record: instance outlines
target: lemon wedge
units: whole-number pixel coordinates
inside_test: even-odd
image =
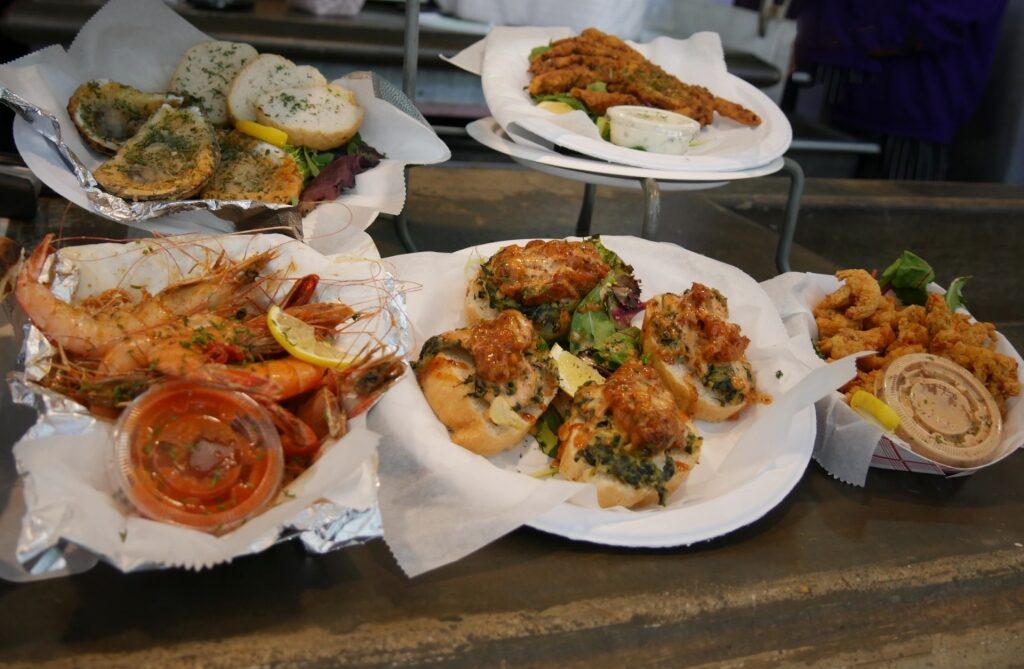
[[[280,148],[287,144],[288,136],[284,131],[268,126],[251,121],[241,120],[235,122],[235,128],[241,132],[271,144]]]
[[[276,305],[269,308],[267,315],[268,329],[276,341],[289,353],[299,359],[314,365],[342,370],[353,362],[353,358],[331,345],[316,339],[314,327],[286,313]]]
[[[897,413],[887,404],[872,394],[862,390],[857,390],[850,399],[851,408],[879,423],[886,431],[890,432],[896,429],[900,423],[900,419]]]
[[[513,406],[505,396],[499,395],[493,399],[490,405],[488,413],[488,418],[496,425],[518,429],[522,429],[530,425],[515,410]]]
[[[548,100],[537,103],[537,107],[556,114],[561,114],[574,111],[574,108],[568,104],[564,102]]]
[[[599,384],[604,382],[604,378],[600,374],[593,366],[571,353],[561,348],[558,344],[554,344],[550,351],[550,356],[555,362],[558,374],[559,387],[570,396],[574,396],[576,391],[587,382],[593,381]]]

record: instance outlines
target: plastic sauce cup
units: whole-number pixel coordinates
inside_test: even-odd
[[[134,400],[123,413],[115,427],[115,460],[112,474],[122,491],[140,514],[153,520],[170,523],[214,534],[223,534],[259,514],[275,497],[281,484],[284,468],[284,457],[278,434],[268,415],[256,402],[243,393],[186,381],[171,381],[152,388]]]
[[[682,155],[688,150],[690,142],[699,132],[701,127],[699,122],[681,114],[654,108],[639,106],[616,106],[608,109],[606,113],[609,119],[611,142],[620,146],[648,151],[654,153]]]

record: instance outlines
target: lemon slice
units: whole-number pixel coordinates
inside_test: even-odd
[[[564,102],[548,100],[537,103],[537,107],[556,114],[561,114],[574,111],[574,108],[567,103]]]
[[[850,399],[851,408],[879,423],[886,431],[890,432],[896,429],[900,423],[900,419],[897,413],[887,404],[870,393],[862,390],[857,390]]]
[[[520,429],[527,427],[528,423],[519,415],[506,397],[499,395],[493,399],[489,407],[488,416],[492,423],[496,425]]]
[[[559,387],[570,396],[574,396],[576,391],[587,382],[593,381],[600,384],[604,382],[604,378],[600,374],[593,366],[571,353],[563,349],[556,343],[550,350],[550,356],[555,362],[558,374]]]
[[[276,305],[271,306],[267,314],[268,329],[276,341],[289,353],[299,359],[314,365],[342,370],[353,362],[353,358],[331,345],[316,339],[314,327],[286,313]]]
[[[288,138],[287,133],[279,129],[264,125],[252,121],[240,120],[235,122],[235,128],[241,132],[271,144],[280,148],[287,144]]]

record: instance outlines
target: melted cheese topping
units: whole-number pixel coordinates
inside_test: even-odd
[[[652,313],[651,325],[657,335],[659,357],[674,363],[685,362],[695,369],[702,369],[711,364],[741,361],[750,340],[741,334],[740,326],[727,321],[728,313],[726,299],[719,291],[695,282],[692,287],[681,296],[666,294],[662,296],[660,307]]]
[[[503,248],[486,263],[500,293],[527,307],[562,300],[578,300],[588,293],[610,270],[594,246],[581,242],[533,240],[524,247],[512,246]]]
[[[486,382],[503,384],[527,372],[529,365],[523,352],[534,345],[536,336],[532,324],[519,312],[512,310],[505,310],[495,320],[483,322],[473,327],[466,343],[466,347],[474,359],[478,376]]]
[[[623,448],[630,452],[660,452],[684,446],[687,429],[685,417],[677,408],[674,398],[653,368],[631,361],[618,368],[602,387],[604,398],[608,405],[616,428],[628,437],[628,441]]]

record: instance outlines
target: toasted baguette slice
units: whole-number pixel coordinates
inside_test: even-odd
[[[302,192],[304,180],[295,161],[283,150],[236,130],[228,131],[221,130],[217,134],[221,152],[221,162],[216,172],[203,189],[201,195],[202,199],[247,200],[287,204],[297,200]]]
[[[256,103],[256,118],[258,122],[287,132],[290,144],[308,147],[319,151],[336,148],[348,141],[358,132],[363,120],[364,112],[352,92],[340,86],[327,85],[314,88],[288,88],[260,96]]]
[[[468,328],[437,335],[426,342],[415,366],[416,376],[426,399],[439,419],[448,429],[453,442],[479,455],[490,456],[513,447],[525,437],[558,392],[558,377],[545,347],[527,319],[516,312],[503,312],[500,318],[515,314],[515,326],[527,328],[533,343],[522,352],[527,364],[510,381],[499,385],[486,382],[478,374],[477,360],[470,349],[473,329]],[[504,411],[496,410],[495,402],[504,404]]]
[[[241,120],[256,121],[256,103],[258,98],[264,95],[286,89],[324,87],[328,82],[317,69],[311,66],[298,66],[290,60],[275,54],[262,54],[250,62],[238,72],[230,86],[226,99],[228,115],[232,122]]]
[[[197,44],[187,50],[180,61],[171,79],[170,90],[178,94],[188,96],[202,108],[210,122],[217,126],[229,123],[225,98],[228,90],[239,71],[258,56],[257,50],[249,44],[224,41],[210,41]]]
[[[465,303],[465,312],[468,323],[473,324],[492,319],[498,315],[499,310],[491,306],[483,279],[483,272],[478,269],[475,275],[468,285]]]
[[[683,364],[671,364],[658,357],[652,357],[651,363],[675,397],[678,405],[695,419],[711,422],[727,421],[755,400],[755,393],[737,394],[731,403],[702,382],[693,371]],[[749,364],[746,360],[721,364],[729,366],[730,372],[723,367],[717,372],[724,377],[736,377],[749,387],[752,371]],[[740,382],[730,385],[741,386]]]
[[[724,295],[695,283],[693,288],[680,295],[668,293],[658,295],[647,302],[642,329],[642,350],[676,399],[680,408],[697,420],[720,422],[730,419],[747,406],[762,399],[762,395],[756,391],[754,372],[743,351],[747,343],[727,320],[728,313]],[[699,316],[706,323],[715,321],[726,324],[716,329],[719,338],[732,337],[739,343],[732,360],[705,360],[701,353],[708,347],[715,348],[717,341],[710,340],[698,322],[690,322]],[[691,302],[699,298],[702,306],[695,308]],[[697,297],[691,296],[691,291],[697,291]]]
[[[657,504],[660,498],[657,490],[653,488],[632,486],[607,473],[601,471],[590,465],[582,458],[576,457],[580,450],[586,447],[585,441],[572,434],[562,447],[559,473],[564,479],[591,484],[596,488],[599,505],[603,508],[619,506],[630,508]],[[675,461],[676,470],[674,476],[664,483],[665,497],[670,497],[685,481],[692,470],[692,465],[685,465],[683,458],[690,458],[689,454],[678,450],[656,454],[650,460],[657,466],[664,466],[665,460],[670,457]],[[694,458],[692,464],[697,464]]]
[[[566,479],[593,484],[596,488],[599,505],[603,507],[618,506],[631,507],[663,502],[682,484],[699,461],[702,439],[690,420],[676,405],[671,394],[663,385],[657,372],[636,362],[629,362],[616,370],[604,385],[586,384],[577,391],[567,417],[560,429],[559,473]],[[629,443],[631,439],[648,439],[646,447],[637,448]],[[634,423],[632,427],[621,425],[624,414]]]

